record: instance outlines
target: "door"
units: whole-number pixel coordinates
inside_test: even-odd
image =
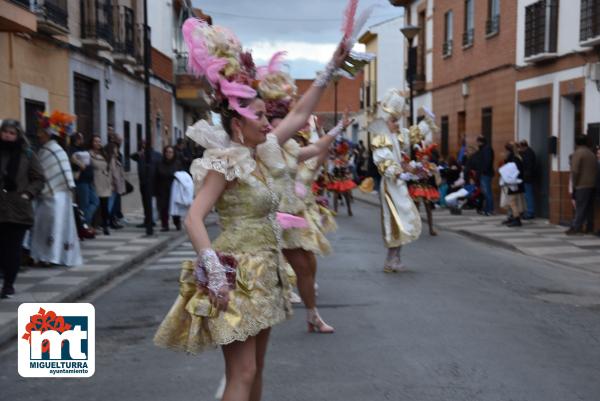
[[[549,139],[550,137],[550,101],[544,101],[530,105],[530,110],[531,120],[530,118],[531,147],[536,156],[536,166],[534,187],[536,215],[545,218],[549,217],[549,193],[550,171]]]
[[[29,99],[25,99],[25,130],[27,138],[35,149],[39,148],[36,132],[38,123],[37,122],[39,118],[39,114],[45,112],[45,103]]]
[[[94,97],[96,81],[92,80],[76,75],[74,79],[75,113],[77,117],[77,123],[78,131],[84,135],[85,143],[88,144],[91,142],[91,137],[95,134],[94,107]]]

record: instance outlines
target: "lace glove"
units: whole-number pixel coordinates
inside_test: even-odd
[[[206,288],[214,295],[218,295],[221,289],[228,285],[227,278],[227,267],[222,264],[216,252],[212,249],[206,249],[199,254],[198,263],[196,271],[196,276],[199,282],[206,281]],[[202,276],[204,272],[205,276],[204,281]]]
[[[330,136],[335,137],[341,134],[343,131],[345,127],[344,126],[344,122],[345,121],[341,120],[337,123],[337,125],[325,134],[328,136]]]

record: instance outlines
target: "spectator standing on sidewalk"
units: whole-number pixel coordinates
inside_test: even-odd
[[[587,232],[593,233],[594,218],[593,218],[597,169],[597,160],[594,154],[588,146],[588,136],[578,135],[575,139],[576,148],[571,157],[571,175],[576,204],[575,217],[570,228],[565,233],[568,235],[573,235],[581,232],[585,221]]]
[[[104,148],[103,148],[100,136],[94,135],[92,138],[92,143],[90,149],[91,161],[94,173],[94,186],[100,201],[100,208],[102,227],[104,235],[110,235],[109,228],[110,219],[109,204],[109,200],[112,194],[112,174],[109,161]]]
[[[494,176],[494,151],[488,143],[486,138],[480,135],[477,139],[478,148],[479,148],[476,158],[478,162],[476,166],[481,187],[485,197],[485,205],[483,211],[484,214],[490,216],[494,211],[494,205],[492,187],[492,180]]]
[[[84,137],[82,133],[78,132],[72,136],[71,156],[70,158],[76,185],[76,197],[78,206],[83,212],[85,220],[88,226],[93,227],[93,217],[95,212],[99,205],[99,200],[94,187],[94,174],[93,167],[91,163],[91,156],[88,149],[84,146]],[[84,235],[86,237],[92,237],[92,230]]]
[[[155,183],[155,193],[157,200],[157,204],[161,221],[161,231],[169,231],[169,211],[171,188],[175,176],[175,172],[183,170],[181,161],[175,157],[175,152],[173,146],[166,146],[163,151],[163,156],[161,161],[158,165],[156,172]],[[181,226],[180,216],[173,216],[173,222],[177,230],[179,230]]]
[[[534,186],[535,180],[536,158],[535,152],[530,148],[527,140],[521,140],[519,144],[519,153],[521,157],[523,165],[523,173],[522,177],[524,185],[524,193],[526,204],[526,210],[523,216],[525,220],[533,219],[535,216],[535,203]]]
[[[44,174],[36,154],[31,150],[18,120],[5,119],[0,126],[0,270],[3,276],[3,285],[0,294],[0,298],[10,298],[14,293],[14,285],[21,260],[22,243],[27,229],[33,225],[34,219],[32,200],[42,189],[44,185]]]
[[[185,142],[183,138],[178,138],[176,144],[175,149],[175,153],[176,157],[180,162],[183,170],[188,172],[191,164],[193,160],[192,154]]]
[[[37,137],[41,147],[37,154],[46,179],[46,183],[39,198],[36,199],[34,224],[31,231],[30,255],[33,260],[44,265],[59,265],[72,266],[81,265],[82,261],[78,234],[73,210],[72,191],[75,187],[70,161],[67,154],[59,142],[64,143],[75,117],[55,110],[51,115],[44,115],[40,117]]]
[[[521,218],[521,214],[524,208],[524,202],[523,195],[524,191],[523,176],[524,168],[522,159],[518,152],[518,145],[514,142],[510,142],[505,145],[505,154],[504,163],[500,170],[501,177],[500,182],[501,189],[504,193],[507,205],[510,210],[510,216],[502,223],[510,227],[518,227],[522,225]],[[511,168],[512,174],[506,174],[507,168]]]
[[[150,224],[154,225],[152,199],[155,195],[154,185],[157,165],[161,160],[161,154],[153,149],[151,149],[151,158],[150,163],[146,163],[146,142],[142,141],[140,145],[140,150],[136,153],[131,155],[131,159],[137,163],[138,178],[143,207],[145,216],[149,216],[152,220]],[[146,221],[136,227],[143,228],[146,226]]]
[[[121,196],[126,193],[125,176],[124,169],[120,158],[119,145],[114,142],[110,142],[107,147],[107,156],[109,163],[109,169],[111,173],[111,179],[112,193],[109,202],[109,224],[112,229],[120,229],[124,227],[118,223],[119,218],[118,215],[120,211]]]

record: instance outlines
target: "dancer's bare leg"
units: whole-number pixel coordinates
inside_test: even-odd
[[[270,332],[270,328],[261,331],[256,337],[256,372],[255,377],[250,396],[250,401],[260,401],[262,393],[262,375],[264,368],[267,349]]]
[[[249,337],[245,342],[236,342],[223,346],[222,349],[225,361],[226,385],[222,401],[250,401],[250,396],[256,377],[257,368],[256,363],[256,345],[257,347],[256,337]]]
[[[352,210],[351,207],[351,202],[350,191],[346,191],[345,193],[344,191],[344,196],[347,206],[348,214],[349,216],[353,216]]]
[[[433,219],[432,215],[433,203],[430,201],[424,201],[425,207],[426,209],[428,224],[430,236],[435,236],[438,234],[437,233],[433,227]]]
[[[300,249],[282,249],[283,253],[295,272],[297,277],[297,285],[300,296],[307,310],[307,320],[310,330],[326,333],[333,332],[333,328],[325,323],[320,316],[317,309],[314,283],[315,281],[315,265],[311,264],[310,252]]]

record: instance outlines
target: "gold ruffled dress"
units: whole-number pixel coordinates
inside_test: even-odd
[[[299,195],[300,187],[305,187],[304,182],[297,177],[299,169],[298,156],[301,146],[294,140],[290,138],[279,151],[267,143],[258,149],[258,154],[260,158],[268,167],[273,177],[275,190],[281,195],[281,201],[278,212],[291,214],[303,218],[307,221],[308,226],[304,228],[289,228],[283,230],[282,239],[282,249],[303,249],[318,254],[328,253],[330,249],[329,243],[320,230],[314,219],[309,216],[305,201]]]
[[[155,335],[154,342],[159,346],[192,353],[197,353],[209,348],[244,340],[290,317],[292,312],[289,295],[295,280],[295,275],[280,252],[280,229],[275,217],[280,197],[271,189],[272,179],[267,169],[256,163],[247,148],[232,144],[226,149],[207,149],[202,159],[195,160],[190,170],[196,182],[203,180],[210,169],[223,173],[228,181],[236,180],[236,185],[225,190],[216,204],[221,229],[221,233],[212,243],[213,250],[233,256],[238,262],[235,290],[231,291],[228,309],[224,312],[219,312],[211,306],[208,295],[198,290],[193,275],[194,261],[184,261],[180,278],[180,293]],[[270,142],[276,141],[271,134]]]

